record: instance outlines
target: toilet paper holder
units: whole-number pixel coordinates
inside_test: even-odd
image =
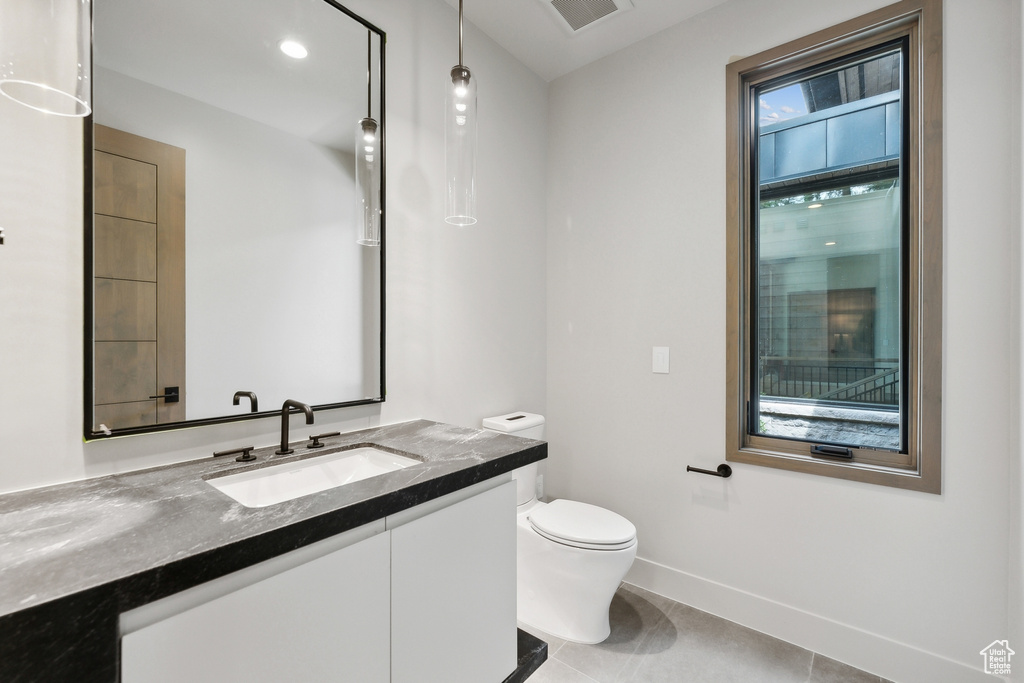
[[[687,472],[696,472],[713,476],[728,478],[732,475],[732,468],[727,464],[722,463],[714,471],[693,467],[688,465],[686,469]]]

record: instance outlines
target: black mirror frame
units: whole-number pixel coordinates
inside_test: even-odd
[[[93,424],[94,363],[93,238],[93,116],[91,112],[83,121],[83,257],[84,261],[83,286],[83,398],[83,432],[86,441],[137,434],[141,434],[272,417],[280,419],[280,409],[135,427],[96,431]],[[385,366],[386,362],[386,288],[386,130],[386,32],[334,0],[323,0],[377,35],[379,42],[379,82],[381,161],[380,193],[381,197],[380,242],[380,268],[379,393],[379,397],[314,405],[312,410],[319,411],[382,403],[386,400]],[[90,4],[90,24],[92,8]]]

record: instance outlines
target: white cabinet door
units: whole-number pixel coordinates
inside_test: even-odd
[[[501,683],[516,667],[516,592],[515,483],[511,481],[396,527],[389,518],[392,542],[392,683]],[[443,498],[427,509],[434,509]],[[401,520],[411,517],[403,512]]]
[[[370,537],[309,560],[318,543],[231,575],[271,575],[211,599],[208,584],[186,592],[184,599],[176,596],[148,605],[122,617],[122,644],[122,682],[127,683],[197,682],[228,683],[349,681],[353,683],[386,683],[389,679],[390,660],[389,585],[389,537],[381,521]],[[169,608],[157,604],[191,599],[191,606],[183,611],[173,605]],[[320,542],[338,547],[352,532]],[[278,571],[289,556],[297,557],[298,566]],[[173,614],[156,620],[144,613],[162,610]]]

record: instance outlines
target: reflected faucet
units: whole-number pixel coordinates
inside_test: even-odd
[[[284,401],[282,408],[281,442],[280,449],[274,452],[279,455],[289,454],[295,451],[288,447],[289,435],[289,424],[290,408],[296,408],[302,411],[305,415],[307,425],[314,423],[314,417],[312,409],[309,405],[290,399]]]
[[[240,405],[240,398],[245,397],[249,399],[251,404],[251,408],[250,412],[254,413],[258,412],[258,400],[255,392],[247,391],[236,391],[234,394],[232,404],[236,406]]]

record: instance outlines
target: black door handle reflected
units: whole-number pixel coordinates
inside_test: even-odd
[[[175,403],[179,402],[179,387],[165,387],[165,392],[163,395],[149,396],[150,399],[164,399],[166,403]]]

